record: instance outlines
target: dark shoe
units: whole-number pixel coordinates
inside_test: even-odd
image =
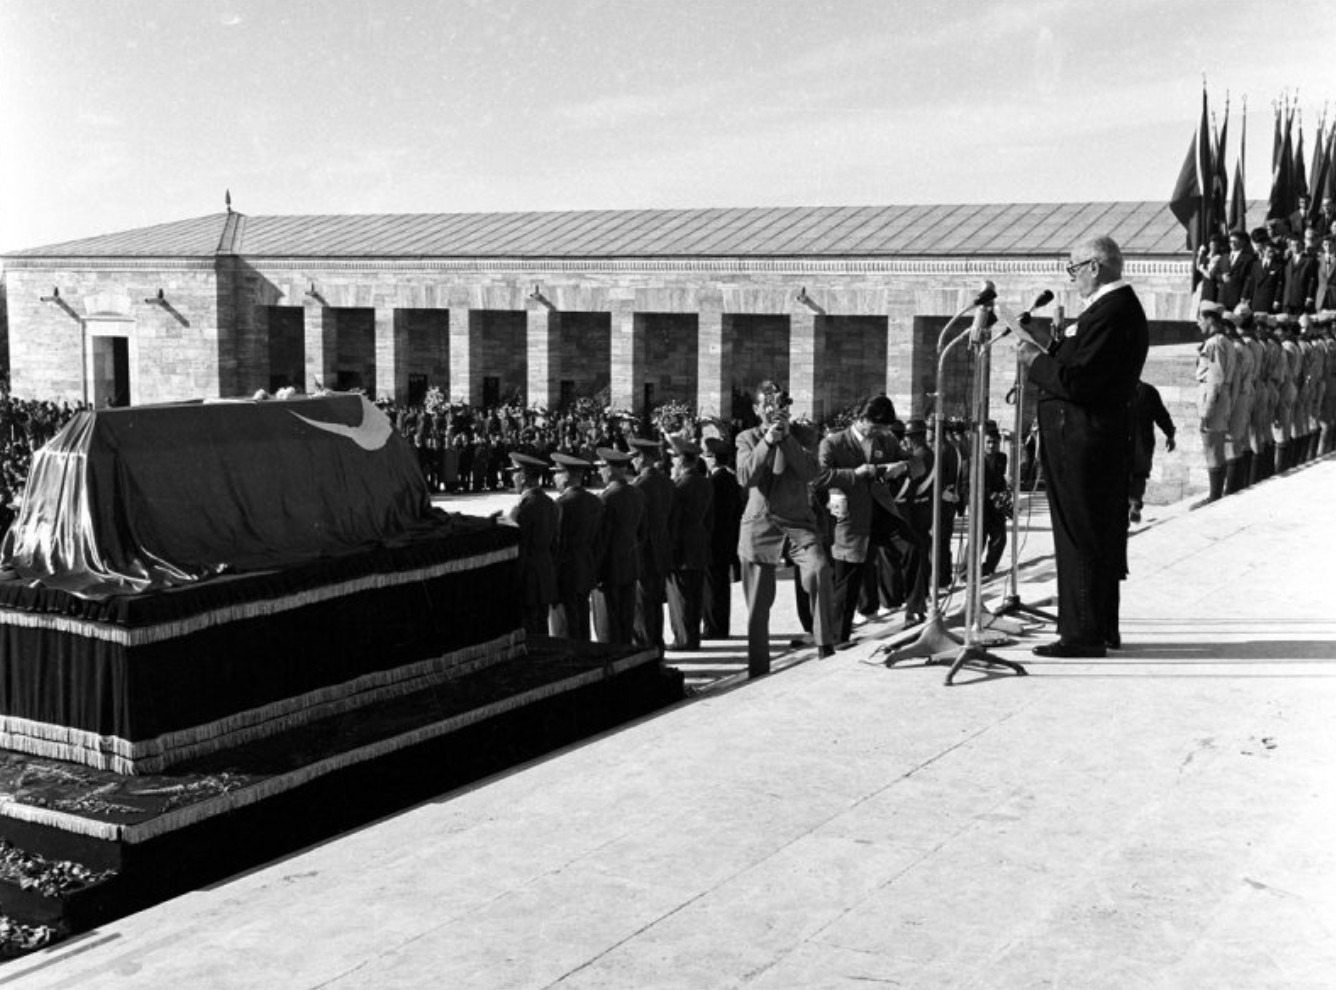
[[[1105,644],[1107,648],[1116,650],[1121,649],[1121,635],[1116,633],[1105,637]]]
[[[819,659],[834,657],[836,650],[835,646],[827,644],[818,647],[817,655]]]
[[[1131,507],[1129,515],[1129,521],[1134,524],[1142,522],[1142,513],[1140,507]]]
[[[1069,642],[1060,639],[1048,644],[1044,644],[1034,647],[1032,651],[1035,656],[1053,658],[1102,658],[1106,656],[1106,647],[1102,644],[1085,644]]]
[[[805,634],[794,638],[789,641],[790,647],[799,648],[814,645],[814,640],[811,634]]]

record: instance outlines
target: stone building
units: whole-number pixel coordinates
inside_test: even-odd
[[[247,394],[288,385],[352,388],[411,402],[438,384],[455,400],[486,406],[515,396],[547,408],[606,389],[612,406],[638,410],[673,398],[693,403],[702,413],[729,415],[733,393],[768,377],[788,384],[797,412],[821,420],[861,395],[885,390],[905,415],[921,413],[932,400],[937,338],[950,316],[967,307],[984,279],[993,280],[1003,303],[1020,310],[1043,288],[1052,288],[1070,316],[1080,309],[1063,269],[1068,249],[1082,238],[1107,233],[1119,241],[1152,324],[1153,345],[1170,346],[1193,338],[1189,270],[1181,228],[1162,202],[623,211],[437,215],[251,216],[230,212],[10,253],[1,259],[7,293],[11,386],[18,396],[137,404]],[[957,361],[942,388],[942,409],[965,411],[965,367]],[[1013,375],[992,376],[999,402]],[[1012,352],[999,345],[994,366],[1005,368]]]

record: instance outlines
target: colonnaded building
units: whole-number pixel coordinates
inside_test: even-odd
[[[11,389],[17,396],[122,404],[247,395],[288,385],[361,389],[411,403],[437,384],[454,400],[489,406],[518,396],[527,404],[554,408],[577,396],[606,393],[614,407],[640,410],[673,398],[691,403],[703,414],[730,414],[733,393],[768,377],[788,384],[798,412],[820,420],[862,395],[886,390],[904,415],[923,413],[933,391],[938,336],[949,317],[968,305],[985,278],[995,282],[1001,300],[1017,311],[1050,287],[1070,318],[1081,309],[1064,270],[1068,250],[1082,239],[1105,233],[1117,239],[1151,322],[1152,358],[1146,377],[1164,390],[1178,387],[1183,344],[1195,336],[1184,233],[1163,202],[1085,203],[391,215],[264,216],[224,213],[0,255],[5,280]],[[1166,393],[1185,440],[1196,425],[1190,394]],[[965,412],[965,386],[957,381],[942,386],[942,409]],[[1170,495],[1201,486],[1185,468]],[[999,397],[1014,377],[1009,371],[992,379]],[[997,367],[1012,355],[999,346]]]

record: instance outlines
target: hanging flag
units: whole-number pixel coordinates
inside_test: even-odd
[[[1320,118],[1315,142],[1308,186],[1310,197],[1310,208],[1306,222],[1312,223],[1320,214],[1320,206],[1327,180],[1327,174],[1331,164],[1327,147],[1326,118]]]
[[[1281,135],[1279,154],[1275,158],[1267,219],[1278,219],[1287,220],[1294,209],[1292,190],[1293,163],[1290,122],[1288,114]]]
[[[1226,159],[1227,132],[1229,120],[1229,101],[1227,92],[1224,119],[1213,148],[1213,167],[1211,171],[1211,204],[1210,215],[1212,223],[1209,233],[1216,233],[1225,222],[1229,206],[1228,197],[1228,171]]]
[[[1193,255],[1193,288],[1202,279],[1195,263],[1199,251],[1205,244],[1212,228],[1210,214],[1212,179],[1214,171],[1210,147],[1211,136],[1206,89],[1203,85],[1201,119],[1170,197],[1169,208],[1186,230],[1186,246]]]
[[[1247,105],[1246,97],[1243,102],[1242,125],[1239,154],[1237,158],[1233,184],[1229,205],[1228,226],[1229,231],[1247,231],[1247,205],[1245,189],[1245,176],[1244,167],[1246,156]]]
[[[1308,186],[1304,161],[1304,146],[1303,141],[1302,118],[1301,113],[1298,118],[1298,131],[1292,165],[1293,170],[1291,184],[1294,208],[1298,209],[1298,201],[1300,197],[1308,198]]]

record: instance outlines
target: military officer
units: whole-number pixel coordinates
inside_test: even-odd
[[[666,600],[666,582],[672,567],[672,552],[671,513],[675,491],[673,483],[661,470],[662,444],[657,440],[634,437],[629,439],[634,466],[638,473],[632,483],[645,497],[646,538],[640,548],[640,566],[635,598],[634,642],[639,645],[664,648],[663,611]]]
[[[627,476],[631,461],[631,455],[610,447],[599,447],[596,451],[600,459],[604,487],[598,496],[604,506],[600,543],[603,551],[598,571],[598,582],[592,598],[594,626],[598,641],[606,644],[631,645],[634,637],[635,596],[641,544],[645,537],[645,498],[643,493],[629,483]]]
[[[669,528],[672,535],[672,566],[667,585],[669,613],[674,642],[671,648],[677,650],[696,650],[700,647],[704,574],[710,560],[711,533],[713,528],[713,485],[699,470],[701,448],[684,438],[674,437],[670,440],[673,456],[673,481],[675,488]]]
[[[513,484],[520,497],[517,503],[499,519],[503,523],[519,529],[519,568],[523,590],[523,623],[526,634],[544,636],[548,634],[548,614],[550,607],[557,599],[555,564],[557,536],[557,513],[552,500],[541,487],[541,477],[548,464],[537,458],[519,453],[511,453],[510,458],[514,466]]]
[[[705,437],[703,456],[712,490],[713,519],[710,557],[704,578],[703,601],[703,639],[727,639],[730,633],[731,585],[740,571],[737,549],[740,522],[743,508],[742,491],[731,468],[732,448],[730,443],[719,437]]]
[[[549,627],[552,635],[586,642],[590,641],[590,594],[596,586],[602,551],[600,543],[604,502],[584,487],[587,474],[594,469],[593,464],[585,459],[558,451],[551,454],[555,465],[555,480],[562,492],[556,500],[557,518],[557,602],[550,608]]]

